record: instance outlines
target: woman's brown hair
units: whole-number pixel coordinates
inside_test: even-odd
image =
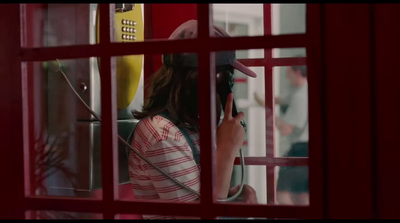
[[[139,119],[147,117],[154,117],[154,116],[164,112],[168,112],[168,115],[174,120],[174,124],[178,126],[196,130],[199,126],[198,119],[198,75],[197,68],[193,68],[170,66],[163,65],[161,68],[150,77],[147,92],[148,97],[145,100],[142,111],[132,111],[134,118]],[[219,116],[221,113],[221,107],[219,97],[216,98],[217,107],[217,121],[219,121]],[[232,73],[234,69],[230,66],[217,67],[216,73],[227,69]]]
[[[145,101],[142,111],[133,111],[134,118],[141,119],[149,116],[152,117],[166,111],[172,119],[176,121],[176,125],[194,129],[198,127],[197,91],[197,69],[191,68],[183,68],[179,69],[171,66],[163,66],[150,77],[147,93],[148,96]]]

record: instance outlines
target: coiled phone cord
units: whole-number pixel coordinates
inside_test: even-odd
[[[194,194],[195,194],[200,197],[200,193],[192,189],[174,178],[164,171],[158,167],[145,157],[142,155],[136,150],[120,136],[118,134],[118,139],[143,160],[152,166],[162,174],[166,177],[174,182],[178,185]],[[100,117],[92,110],[80,96],[74,88],[70,82],[68,78],[61,68],[60,61],[56,59],[58,63],[58,68],[56,72],[60,71],[62,75],[68,84],[71,89],[80,101],[85,107],[94,117],[100,121],[102,121]],[[239,189],[237,193],[234,195],[225,199],[217,199],[217,201],[224,202],[228,201],[232,201],[238,197],[242,191],[243,187],[244,177],[244,158],[241,150],[240,149],[241,165],[242,176],[241,179],[241,184]]]
[[[242,149],[240,149],[239,152],[240,156],[241,172],[241,181],[239,189],[233,196],[225,198],[226,199],[217,199],[217,201],[222,202],[234,201],[241,193],[243,189],[244,185],[244,172],[245,174],[244,167],[244,157],[242,153]]]

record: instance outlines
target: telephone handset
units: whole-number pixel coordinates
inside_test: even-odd
[[[226,102],[228,94],[232,93],[232,89],[234,84],[233,75],[231,72],[227,71],[223,71],[217,74],[217,87],[223,109],[225,109]],[[232,113],[232,117],[235,117],[238,113],[235,102],[234,98],[233,100]],[[241,124],[245,130],[247,132],[247,128],[245,123],[242,119]]]
[[[143,63],[143,55],[127,55],[116,57],[117,87],[117,105],[118,109],[123,109],[129,106],[136,94],[142,71]],[[114,24],[115,32],[115,42],[126,42],[143,41],[144,37],[144,28],[142,16],[142,8],[141,4],[116,4]],[[96,31],[96,41],[99,42],[99,7],[97,8]]]

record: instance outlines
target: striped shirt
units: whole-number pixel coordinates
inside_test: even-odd
[[[199,192],[200,190],[200,172],[198,166],[194,160],[192,151],[187,141],[179,129],[171,121],[157,114],[154,118],[146,117],[139,122],[135,130],[131,146],[138,151],[158,167],[176,179],[192,189]],[[149,164],[141,159],[135,153],[129,152],[129,169],[130,179],[134,194],[135,199],[141,199],[152,200],[157,199],[172,202],[189,202],[198,199],[198,196],[181,187],[163,175]],[[194,143],[199,152],[199,136],[198,132],[194,132],[187,129],[187,133]],[[146,219],[173,219],[173,216],[147,215],[142,216]]]

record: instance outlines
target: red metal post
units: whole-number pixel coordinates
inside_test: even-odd
[[[264,49],[264,58],[265,62],[264,66],[265,76],[265,108],[266,132],[266,158],[274,158],[275,156],[274,139],[275,141],[274,128],[274,119],[275,115],[274,108],[274,101],[273,78],[273,69],[271,64],[272,56],[272,48]],[[275,189],[276,191],[276,184],[275,167],[266,166],[267,177],[267,204],[275,204],[276,196]],[[263,8],[264,22],[264,36],[272,35],[272,9],[271,4],[264,4]]]
[[[211,219],[217,216],[213,215],[214,191],[215,175],[213,169],[215,162],[214,154],[216,142],[216,135],[214,130],[216,129],[216,108],[215,69],[214,53],[210,53],[208,46],[203,44],[199,49],[198,54],[198,62],[199,66],[198,71],[199,93],[198,95],[200,131],[200,148],[203,148],[200,156],[201,176],[200,180],[201,184],[200,193],[201,191],[201,199],[200,199],[202,210],[201,219]],[[212,11],[210,12],[210,4],[198,4],[198,39],[205,41],[210,38],[210,28],[213,24],[210,20],[210,14],[212,15]]]
[[[107,55],[108,56],[101,56],[100,64],[101,78],[101,102],[102,120],[101,133],[102,139],[101,143],[102,151],[102,176],[103,198],[103,207],[104,205],[103,215],[104,219],[114,219],[114,201],[118,196],[118,187],[115,186],[118,184],[118,155],[115,148],[118,148],[117,133],[117,123],[116,88],[116,79],[115,70],[111,71],[111,57]],[[111,27],[114,23],[113,19],[114,8],[114,4],[99,4],[100,10],[100,46],[107,51],[111,39]]]
[[[293,58],[271,58],[270,62],[272,67],[279,66],[295,66],[306,65],[306,57],[297,57]],[[247,66],[264,66],[266,63],[266,59],[258,58],[254,59],[238,59],[241,63]]]
[[[372,105],[373,125],[372,127],[374,136],[373,147],[373,155],[375,168],[373,172],[374,176],[373,183],[375,193],[373,202],[377,212],[375,217],[382,219],[400,219],[400,180],[398,176],[398,166],[400,154],[398,138],[400,134],[400,106],[399,101],[400,77],[398,69],[400,46],[400,33],[399,29],[400,17],[400,4],[371,4],[372,40],[372,50],[371,54],[374,65],[371,69],[372,75]]]
[[[1,64],[0,69],[0,84],[1,82],[0,93],[1,100],[0,107],[0,116],[1,114],[0,124],[1,132],[0,137],[2,152],[0,163],[2,182],[0,186],[0,219],[23,219],[25,215],[24,210],[25,205],[24,198],[24,158],[23,149],[27,144],[26,130],[27,126],[23,122],[23,117],[26,118],[26,107],[23,107],[23,97],[27,95],[21,83],[27,81],[22,79],[21,70],[21,62],[19,57],[21,40],[20,37],[20,8],[19,4],[5,4],[0,7],[0,28],[3,30],[0,36],[0,59]]]
[[[325,78],[324,83],[326,94],[324,99],[330,103],[325,103],[327,132],[326,133],[326,143],[325,147],[327,159],[327,168],[324,173],[327,177],[326,188],[327,192],[328,218],[368,219],[372,217],[373,206],[372,193],[372,177],[371,172],[372,168],[371,127],[371,51],[371,39],[370,10],[368,4],[325,4],[322,22],[324,39],[323,45],[325,57],[323,61]]]
[[[326,160],[324,145],[324,140],[326,136],[326,129],[323,128],[325,113],[323,109],[325,95],[323,82],[324,78],[324,74],[322,68],[322,54],[323,56],[322,47],[321,17],[321,4],[307,4],[306,11],[306,34],[309,40],[306,47],[307,61],[308,98],[309,134],[309,179],[309,191],[310,207],[313,213],[312,218],[321,219],[324,217],[324,209],[328,206],[324,203],[326,195],[324,194],[325,190],[324,184],[326,177],[324,173],[327,161]]]

